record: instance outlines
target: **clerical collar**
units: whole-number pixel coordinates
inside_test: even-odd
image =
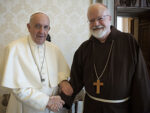
[[[33,41],[31,36],[29,34],[28,39],[29,37],[29,41],[31,45],[31,46],[38,47],[42,47],[43,48],[44,47],[44,43],[40,45],[37,44]]]

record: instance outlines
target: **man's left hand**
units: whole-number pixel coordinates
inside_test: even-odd
[[[63,81],[59,84],[61,90],[65,95],[70,96],[72,95],[73,91],[73,89],[68,81],[65,80]]]

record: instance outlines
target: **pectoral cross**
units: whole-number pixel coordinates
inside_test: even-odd
[[[100,80],[97,80],[97,82],[94,82],[93,85],[96,86],[96,93],[99,94],[100,94],[100,86],[103,86],[103,83],[100,82]]]

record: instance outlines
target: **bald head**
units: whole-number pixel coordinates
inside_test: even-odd
[[[105,5],[100,3],[97,3],[93,4],[89,6],[87,15],[89,19],[89,16],[91,16],[95,14],[95,13],[99,13],[101,15],[110,15],[109,11]]]
[[[43,17],[43,18],[47,19],[50,24],[50,22],[49,17],[45,14],[41,12],[37,12],[37,13],[32,14],[30,17],[29,23],[32,24],[35,20],[35,19]]]

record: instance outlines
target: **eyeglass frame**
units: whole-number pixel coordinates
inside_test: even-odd
[[[111,16],[109,15],[103,15],[102,17],[98,17],[95,19],[93,19],[89,20],[89,23],[92,24],[96,21],[104,21],[107,16]]]

